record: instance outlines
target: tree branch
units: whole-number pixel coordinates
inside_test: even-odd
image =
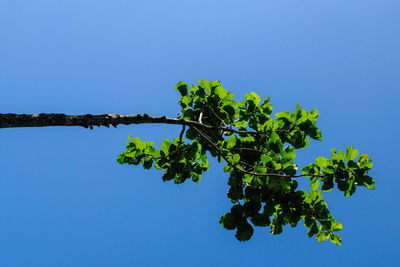
[[[157,123],[181,125],[186,126],[186,125],[191,126],[199,132],[219,153],[230,166],[243,173],[258,176],[265,176],[288,177],[293,178],[307,176],[316,176],[320,177],[326,175],[317,174],[286,175],[271,173],[256,173],[244,170],[231,163],[217,146],[198,129],[197,127],[208,129],[215,129],[237,133],[250,134],[265,134],[265,133],[246,131],[240,131],[224,127],[217,127],[204,124],[199,122],[182,119],[173,118],[169,118],[165,116],[155,117],[145,114],[126,115],[114,114],[92,115],[93,114],[79,115],[71,115],[50,113],[32,114],[17,114],[9,113],[7,114],[0,114],[0,128],[33,127],[62,126],[81,126],[87,128],[93,128],[93,126],[103,126],[108,127],[111,125],[115,127],[120,124],[128,125],[131,124]]]
[[[24,114],[16,114],[12,113],[2,114],[0,112],[0,128],[34,127],[65,126],[79,126],[92,129],[95,126],[103,126],[108,127],[112,126],[116,127],[121,124],[128,125],[133,124],[156,123],[181,125],[194,126],[209,129],[223,130],[224,131],[240,134],[263,135],[267,134],[270,132],[250,131],[237,130],[226,127],[205,125],[201,122],[175,118],[171,118],[164,116],[154,117],[147,114],[134,114],[130,115],[110,114],[94,115],[90,114],[82,115],[70,115],[59,113]]]
[[[194,126],[193,128],[209,143],[216,149],[218,153],[226,162],[226,163],[237,171],[242,172],[242,173],[257,176],[271,176],[285,178],[296,178],[308,176],[309,177],[322,177],[329,176],[326,174],[311,174],[289,175],[280,174],[272,173],[257,173],[245,170],[239,167],[230,161],[224,154],[220,148],[207,137],[207,136]],[[269,167],[264,167],[267,168]]]
[[[219,127],[207,125],[200,122],[176,118],[169,118],[165,116],[154,117],[147,114],[138,114],[128,115],[112,114],[94,115],[90,114],[82,115],[71,115],[51,113],[31,114],[15,114],[11,113],[5,114],[0,114],[0,128],[32,127],[64,126],[79,126],[87,128],[93,128],[93,126],[103,126],[107,127],[112,126],[116,127],[121,124],[128,125],[133,124],[156,123],[182,125],[193,126],[197,126],[202,128],[213,129],[245,134],[251,132],[234,130],[226,127]]]
[[[169,118],[165,116],[155,117],[145,114],[122,115],[118,114],[112,114],[94,115],[90,114],[82,115],[71,115],[50,113],[32,114],[17,114],[10,113],[6,114],[0,114],[0,128],[31,127],[63,126],[79,126],[87,128],[90,128],[94,126],[103,126],[108,127],[112,125],[115,127],[121,124],[127,125],[131,124],[158,123],[193,126],[195,125],[202,128],[215,129],[221,129],[225,131],[229,131],[239,133],[246,133],[246,131],[237,131],[227,128],[210,126],[199,122],[175,118]]]

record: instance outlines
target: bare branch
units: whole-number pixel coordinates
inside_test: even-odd
[[[6,114],[0,114],[0,128],[32,127],[66,126],[79,126],[87,128],[93,128],[93,126],[103,126],[107,127],[112,126],[116,127],[121,124],[128,125],[133,124],[156,123],[195,126],[209,129],[220,130],[240,134],[263,135],[270,134],[270,132],[251,131],[235,130],[227,127],[213,126],[207,125],[200,122],[176,118],[171,118],[164,116],[154,117],[147,114],[136,114],[130,115],[110,114],[94,115],[90,114],[82,115],[69,115],[57,113],[25,114],[20,114],[8,113]]]

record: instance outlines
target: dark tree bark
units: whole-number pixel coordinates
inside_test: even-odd
[[[72,115],[51,113],[31,114],[16,114],[12,113],[2,114],[0,112],[0,128],[34,127],[63,126],[79,126],[92,129],[95,126],[102,126],[109,127],[110,125],[116,127],[121,124],[127,125],[134,124],[155,123],[194,126],[206,129],[220,130],[242,134],[253,134],[251,135],[266,134],[261,132],[251,131],[236,130],[229,127],[217,126],[209,125],[196,121],[187,120],[179,118],[171,118],[164,116],[154,117],[147,114],[134,114],[130,115],[110,114],[94,115],[90,114],[82,115]]]
[[[128,124],[154,123],[177,124],[182,125],[195,125],[204,127],[205,125],[198,122],[181,119],[169,118],[165,116],[153,117],[147,114],[122,115],[118,114],[112,114],[94,115],[90,114],[82,115],[71,115],[50,113],[34,114],[15,114],[10,113],[6,114],[0,114],[0,128],[29,127],[63,126],[81,126],[87,128],[91,128],[94,126],[104,126],[108,127],[111,125],[115,127],[120,124],[130,125]]]

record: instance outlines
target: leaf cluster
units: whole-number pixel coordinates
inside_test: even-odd
[[[164,140],[161,145],[161,149],[157,149],[153,148],[154,142],[145,142],[137,138],[133,138],[129,136],[130,141],[129,141],[125,152],[121,153],[118,157],[117,162],[121,164],[128,164],[137,165],[142,164],[145,169],[149,169],[154,165],[155,168],[161,170],[166,170],[162,178],[165,181],[172,180],[176,183],[183,183],[186,179],[190,178],[195,182],[200,182],[202,172],[208,171],[209,165],[205,151],[201,149],[201,145],[198,143],[184,144],[182,140],[178,137],[173,140],[172,142],[167,139]]]
[[[236,230],[236,238],[241,241],[249,240],[253,234],[253,227],[270,227],[270,234],[281,234],[285,225],[297,226],[301,219],[308,230],[308,237],[316,236],[317,241],[330,240],[337,245],[341,245],[341,239],[336,232],[342,229],[342,225],[331,215],[327,204],[322,198],[322,193],[332,190],[335,184],[347,197],[353,194],[359,185],[374,190],[374,180],[366,174],[372,167],[371,159],[363,153],[356,162],[358,151],[349,146],[344,154],[341,150],[331,149],[331,160],[320,156],[313,162],[301,169],[301,174],[297,174],[298,167],[295,163],[296,150],[308,147],[311,139],[322,140],[321,132],[315,124],[320,113],[315,109],[311,111],[302,109],[299,104],[293,112],[282,111],[271,117],[273,106],[268,97],[264,101],[255,93],[246,94],[244,100],[240,102],[233,100],[234,94],[225,90],[219,81],[208,81],[200,80],[198,85],[189,86],[184,82],[179,82],[174,88],[181,93],[179,102],[181,109],[180,116],[183,127],[180,135],[171,142],[167,139],[162,142],[160,149],[155,149],[152,142],[146,142],[130,137],[126,151],[117,156],[120,164],[142,164],[145,169],[153,167],[164,171],[163,181],[172,180],[176,183],[181,183],[190,178],[195,182],[199,182],[202,174],[209,169],[208,154],[224,164],[223,171],[229,174],[228,182],[229,188],[227,195],[233,204],[231,210],[220,218],[220,223],[225,229]],[[311,191],[298,190],[298,179],[309,179]],[[197,122],[190,125],[185,122]],[[189,125],[187,131],[184,125]]]

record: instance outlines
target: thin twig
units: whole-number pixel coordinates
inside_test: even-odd
[[[215,116],[223,123],[226,128],[227,126],[227,125],[224,120],[221,119],[214,110],[211,105],[207,104],[210,108],[210,109]]]
[[[182,142],[182,138],[185,131],[185,129],[186,125],[184,125],[183,124],[182,129],[179,136],[179,143],[181,146]]]
[[[265,154],[265,151],[258,150],[258,149],[244,147],[240,147],[238,148],[232,148],[235,150],[246,150],[256,152],[263,154]]]
[[[205,135],[198,129],[195,127],[193,128],[208,142],[217,150],[217,152],[227,163],[229,165],[236,170],[245,174],[248,174],[258,176],[270,176],[286,178],[295,178],[307,176],[312,177],[320,177],[329,176],[325,174],[311,174],[291,175],[287,175],[271,173],[256,173],[248,171],[245,170],[237,167],[237,165],[233,164],[222,152],[218,147],[216,144],[215,144]]]

